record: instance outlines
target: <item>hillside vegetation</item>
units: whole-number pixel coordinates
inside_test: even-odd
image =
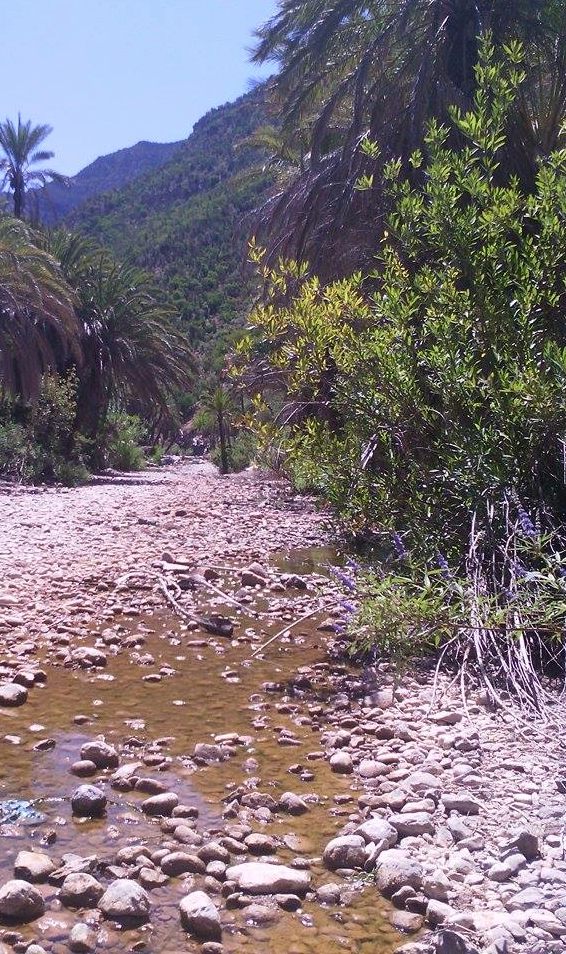
[[[246,218],[263,200],[271,183],[269,175],[249,174],[259,166],[257,150],[239,147],[265,120],[264,90],[259,88],[231,103],[210,112],[196,124],[192,134],[167,163],[119,189],[88,201],[67,218],[67,224],[85,233],[123,258],[127,257],[152,272],[161,284],[167,287],[190,341],[198,346],[209,343],[228,332],[248,310],[252,289],[251,281],[242,276],[249,225]]]
[[[37,208],[41,221],[47,224],[57,223],[85,201],[102,193],[118,189],[145,173],[160,167],[169,161],[181,146],[181,142],[167,143],[157,143],[141,141],[131,147],[121,149],[111,154],[99,157],[70,179],[69,184],[51,183],[38,191],[36,196]]]

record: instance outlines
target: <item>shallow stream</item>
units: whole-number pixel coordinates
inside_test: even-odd
[[[11,815],[0,827],[0,880],[11,878],[16,852],[39,844],[51,830],[57,841],[45,849],[56,863],[66,851],[95,856],[111,865],[120,846],[142,842],[158,848],[166,838],[158,822],[144,817],[139,806],[146,796],[135,793],[121,794],[106,786],[110,803],[106,819],[84,822],[72,818],[69,796],[82,782],[68,771],[86,741],[101,735],[120,750],[122,764],[153,752],[166,755],[165,765],[143,773],[160,779],[186,804],[199,808],[198,830],[223,830],[222,812],[233,788],[259,778],[257,789],[277,797],[286,791],[320,796],[300,818],[278,813],[268,825],[254,827],[278,838],[277,858],[288,864],[298,857],[318,860],[327,841],[339,832],[357,803],[349,778],[333,774],[324,758],[312,758],[322,748],[316,723],[325,704],[327,662],[322,635],[315,630],[319,619],[304,624],[293,638],[273,645],[264,658],[251,659],[251,643],[210,638],[189,630],[173,615],[118,622],[130,632],[144,635],[143,647],[109,656],[107,670],[78,671],[47,665],[47,685],[33,689],[25,707],[0,712],[0,804],[13,799]],[[223,942],[226,952],[264,952],[268,954],[390,954],[403,941],[387,920],[387,907],[371,884],[364,885],[353,881],[347,905],[325,907],[308,900],[297,913],[278,911],[277,923],[261,927],[247,922],[245,910],[227,910],[222,899]],[[26,941],[34,940],[50,954],[68,953],[67,941],[71,927],[80,921],[92,924],[98,934],[98,950],[165,952],[199,951],[199,945],[183,933],[177,907],[183,894],[182,876],[151,892],[152,916],[147,926],[124,932],[98,919],[97,912],[71,912],[60,906],[55,888],[43,886],[48,911],[40,921],[19,930]],[[195,769],[188,762],[196,742],[209,742],[225,732],[251,737],[248,745],[239,745],[235,758]],[[288,572],[309,572],[321,563],[324,553],[287,554],[280,566]],[[314,886],[339,879],[315,860],[311,865]],[[315,666],[313,686],[296,682],[297,669]],[[42,817],[33,814],[17,819],[19,799],[29,803]],[[296,745],[278,744],[282,728],[296,734]],[[174,671],[157,682],[143,681],[164,668]],[[305,766],[307,781],[288,770],[294,764]],[[258,625],[252,616],[242,620],[241,633]],[[141,654],[151,654],[154,663],[140,665]]]

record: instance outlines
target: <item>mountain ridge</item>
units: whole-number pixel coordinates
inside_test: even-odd
[[[69,179],[70,185],[66,186],[54,182],[36,191],[33,197],[40,220],[47,224],[55,224],[70,214],[87,200],[107,191],[113,191],[122,187],[147,172],[158,168],[167,163],[186,140],[170,143],[158,143],[145,140],[140,140],[135,144],[98,157]]]
[[[169,292],[190,339],[195,345],[210,344],[242,323],[248,309],[254,284],[250,276],[243,274],[250,215],[271,190],[272,176],[261,169],[261,158],[256,150],[242,147],[241,143],[267,122],[266,88],[259,86],[230,103],[212,109],[196,123],[191,134],[162,166],[149,170],[115,190],[102,192],[84,202],[65,217],[65,224],[82,232],[113,251],[118,257],[127,258],[148,269]]]

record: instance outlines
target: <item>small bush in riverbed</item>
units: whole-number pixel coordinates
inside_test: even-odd
[[[103,453],[110,468],[125,471],[138,471],[144,468],[145,462],[144,454],[142,448],[145,436],[145,431],[142,423],[137,416],[117,412],[110,414],[103,433]]]

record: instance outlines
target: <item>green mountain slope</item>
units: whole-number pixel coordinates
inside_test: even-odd
[[[179,149],[181,142],[169,143],[155,143],[142,141],[132,146],[98,158],[71,178],[69,187],[53,183],[37,191],[36,196],[41,222],[54,223],[62,219],[87,200],[102,193],[117,189],[143,174],[167,163]]]
[[[264,91],[258,88],[234,102],[213,110],[197,123],[192,134],[165,165],[135,180],[117,191],[99,196],[82,205],[65,221],[115,251],[118,256],[130,258],[154,272],[159,281],[170,289],[191,341],[207,351],[211,343],[230,331],[246,313],[252,291],[251,280],[245,276],[246,243],[250,228],[249,214],[263,199],[270,187],[270,177],[250,174],[258,165],[258,151],[238,148],[238,144],[265,122]]]

